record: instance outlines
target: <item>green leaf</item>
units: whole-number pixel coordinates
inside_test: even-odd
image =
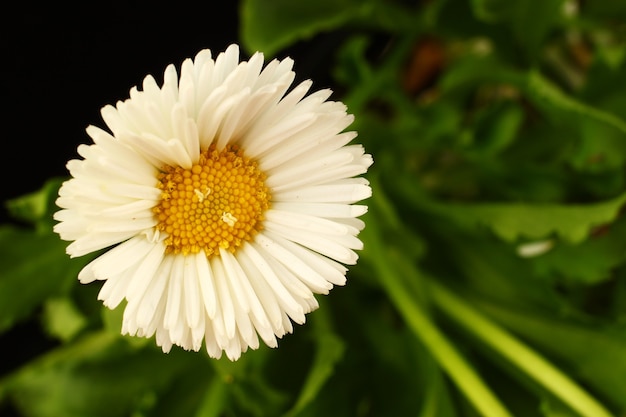
[[[472,302],[486,312],[496,321],[502,324],[547,353],[565,363],[571,375],[575,375],[594,391],[609,399],[616,406],[622,410],[626,410],[626,398],[624,394],[624,375],[626,375],[626,328],[620,324],[583,323],[568,319],[549,316],[530,308],[517,308],[507,303],[493,303],[473,298]]]
[[[218,417],[224,415],[224,409],[225,409],[228,396],[227,383],[221,377],[214,377],[210,382],[207,389],[204,394],[202,401],[196,412],[196,417]]]
[[[626,134],[626,122],[621,118],[616,115],[597,108],[587,104],[567,94],[554,83],[536,71],[532,71],[527,74],[525,83],[519,86],[528,94],[529,99],[533,101],[538,107],[548,114],[570,121],[575,121],[574,117],[585,117],[611,126],[619,130],[622,134]]]
[[[574,412],[569,408],[564,405],[560,402],[550,398],[547,398],[542,401],[540,409],[542,413],[545,417],[579,417],[579,414]]]
[[[44,327],[49,334],[63,341],[67,342],[76,336],[87,324],[87,319],[78,309],[72,300],[68,297],[56,297],[46,300],[44,304],[43,317]]]
[[[320,0],[314,1],[308,0],[295,2],[288,0],[244,0],[241,6],[241,40],[249,52],[261,51],[270,57],[281,49],[298,41],[308,39],[320,32],[328,31],[337,28],[369,9],[369,1],[364,2],[356,0]]]
[[[33,224],[44,229],[49,229],[53,222],[51,215],[57,208],[55,204],[59,188],[64,179],[60,178],[53,178],[45,182],[41,189],[5,202],[7,208],[11,216],[18,220]]]
[[[612,222],[616,218],[626,199],[626,193],[613,199],[598,203],[586,204],[545,204],[501,203],[449,204],[436,204],[436,211],[452,220],[460,226],[471,229],[486,227],[492,231],[503,240],[514,242],[520,239],[538,240],[556,235],[570,243],[579,243],[586,239],[593,228]]]
[[[20,320],[24,318],[49,297],[66,294],[76,282],[77,274],[87,261],[87,257],[76,259],[70,259],[65,252],[66,243],[60,240],[57,235],[50,233],[43,234],[10,226],[0,226],[0,269],[1,273],[0,278],[0,332],[4,331]]]
[[[489,23],[498,23],[508,25],[516,41],[524,47],[529,54],[535,55],[539,52],[539,48],[550,30],[557,24],[561,16],[563,0],[517,0],[513,1],[507,0],[471,0],[474,15],[479,19]]]
[[[440,83],[443,90],[448,92],[471,87],[475,88],[485,84],[502,84],[517,88],[540,110],[551,119],[567,125],[577,125],[581,119],[588,120],[610,126],[622,134],[626,134],[626,121],[618,115],[589,104],[563,91],[559,86],[536,70],[520,71],[509,64],[496,59],[492,56],[467,55],[458,60],[443,77]]]
[[[614,223],[608,230],[577,245],[559,244],[542,255],[528,259],[532,264],[537,275],[557,282],[580,283],[584,285],[594,285],[612,278],[612,270],[626,261],[626,221],[621,220]]]
[[[254,373],[253,374],[234,381],[229,385],[229,389],[233,397],[233,407],[235,415],[240,415],[264,417],[267,415],[277,415],[284,408],[287,398],[286,394],[269,384],[267,379],[262,374]]]
[[[267,366],[267,361],[273,351],[262,345],[258,350],[250,351],[246,353],[235,362],[231,361],[224,356],[218,360],[211,359],[210,363],[219,378],[226,384],[225,393],[220,394],[217,386],[210,388],[204,395],[222,395],[223,408],[227,408],[232,415],[258,416],[262,417],[266,415],[277,415],[284,410],[287,403],[288,397],[286,393],[272,384],[263,371]],[[219,392],[214,394],[213,389]]]
[[[328,379],[333,375],[335,366],[342,358],[345,350],[345,346],[343,342],[331,329],[330,319],[324,310],[319,310],[313,320],[314,330],[314,336],[316,343],[316,352],[309,372],[295,404],[285,415],[290,417],[296,416],[309,404],[314,401],[317,395]]]
[[[626,3],[621,2],[604,0],[605,1],[596,1],[587,3],[584,8],[585,16],[591,17],[595,22],[602,21],[601,19],[608,19],[612,20],[617,18],[617,22],[626,18]]]
[[[572,163],[577,169],[594,172],[610,169],[618,169],[623,166],[626,160],[626,138],[622,132],[617,130],[613,126],[592,120],[581,121],[580,133],[581,137],[581,144],[576,153],[572,158]]]
[[[347,28],[352,24],[380,31],[399,32],[414,31],[416,25],[421,24],[420,20],[428,20],[429,14],[416,14],[413,8],[406,7],[400,2],[393,2],[382,0],[302,0],[297,2],[286,0],[243,0],[240,9],[240,37],[244,46],[249,52],[260,51],[271,57],[282,49],[291,46],[297,42],[310,40],[316,35]]]
[[[57,349],[20,369],[17,373],[4,380],[0,389],[4,389],[16,407],[24,415],[36,417],[108,417],[132,415],[135,410],[149,409],[162,389],[175,377],[183,372],[202,369],[195,360],[196,356],[180,352],[173,352],[167,355],[153,347],[139,350],[132,347],[121,338],[106,332],[97,332],[85,336],[73,343]],[[205,364],[204,371],[211,370]]]
[[[493,239],[479,238],[459,232],[446,234],[443,230],[444,245],[446,249],[441,258],[435,259],[442,263],[449,259],[455,259],[452,263],[455,267],[451,273],[461,273],[464,280],[475,291],[490,297],[497,297],[509,300],[513,303],[540,305],[552,305],[556,300],[546,280],[534,279],[532,265],[525,259],[515,254],[510,244]]]
[[[514,142],[521,127],[523,121],[524,115],[519,105],[505,102],[490,108],[481,113],[478,121],[476,130],[474,134],[477,148],[480,152],[481,156],[490,157],[497,154]]]
[[[471,3],[474,14],[479,19],[488,22],[498,22],[513,18],[515,5],[514,3],[497,0],[472,0]]]

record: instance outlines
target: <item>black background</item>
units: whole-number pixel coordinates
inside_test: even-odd
[[[165,66],[172,62],[179,68],[184,58],[193,57],[201,48],[211,48],[215,54],[223,50],[231,43],[239,43],[239,26],[238,3],[234,1],[211,2],[206,0],[198,3],[120,2],[83,2],[64,7],[56,2],[42,3],[16,2],[12,11],[3,10],[0,38],[1,48],[0,79],[3,105],[0,138],[2,142],[1,186],[0,197],[4,200],[36,190],[51,176],[67,176],[65,165],[68,160],[77,157],[76,148],[79,143],[91,143],[84,129],[91,124],[105,127],[99,111],[105,105],[127,98],[131,86],[140,85],[146,74],[153,74],[160,84]],[[8,218],[3,206],[2,221]]]
[[[99,110],[104,106],[128,98],[130,88],[140,84],[147,74],[151,74],[161,84],[163,71],[172,62],[178,69],[185,58],[192,57],[202,48],[210,48],[215,56],[232,43],[240,43],[240,2],[227,0],[216,2],[205,0],[201,2],[84,2],[71,5],[31,2],[12,3],[12,10],[0,12],[0,88],[2,93],[3,109],[0,113],[1,128],[0,201],[10,199],[39,189],[48,178],[68,175],[65,167],[66,161],[77,157],[76,148],[80,143],[92,143],[84,128],[92,124],[106,129]],[[278,52],[277,58],[292,57],[295,61],[296,83],[306,79],[314,80],[313,90],[332,87],[331,65],[338,42],[345,34],[329,33],[299,42]],[[11,221],[3,203],[0,209],[0,221]],[[247,52],[241,47],[241,58],[247,60]]]

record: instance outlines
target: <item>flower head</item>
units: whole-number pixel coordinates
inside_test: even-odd
[[[240,62],[238,46],[232,45],[214,60],[209,50],[200,51],[193,60],[184,60],[179,75],[173,64],[167,67],[161,87],[152,76],[145,77],[142,89],[132,88],[129,99],[101,109],[103,118],[110,132],[90,125],[86,130],[95,144],[78,146],[79,159],[67,162],[71,178],[60,187],[55,229],[68,244],[67,251],[72,257],[107,249],[79,273],[80,282],[104,281],[98,297],[111,309],[126,301],[121,333],[146,337],[156,336],[156,343],[167,353],[173,345],[198,351],[204,339],[209,356],[220,357],[223,351],[233,361],[249,348],[258,348],[260,339],[271,348],[277,346],[277,339],[293,330],[292,323],[304,323],[306,314],[318,307],[314,294],[326,294],[333,286],[345,284],[346,264],[355,264],[362,242],[356,237],[365,224],[357,218],[366,212],[366,206],[353,204],[372,195],[367,181],[358,176],[366,172],[373,160],[360,145],[349,145],[357,133],[344,131],[353,120],[342,103],[329,101],[330,89],[306,95],[312,85],[309,80],[291,88],[294,77],[291,59],[273,60],[264,67],[263,55],[257,52],[248,61]]]

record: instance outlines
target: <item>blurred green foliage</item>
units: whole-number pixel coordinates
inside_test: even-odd
[[[68,260],[62,242],[51,232],[53,203],[60,180],[52,179],[41,191],[7,203],[11,212],[23,225],[0,225],[0,332],[6,333],[22,322],[36,322],[51,347],[0,374],[0,409],[31,417],[140,416],[510,416],[625,416],[626,412],[626,220],[622,213],[626,197],[626,3],[617,1],[531,0],[321,0],[244,0],[241,6],[241,42],[248,51],[262,50],[269,58],[291,47],[307,48],[321,38],[331,39],[333,61],[317,63],[334,81],[335,98],[345,102],[356,117],[353,127],[376,162],[368,174],[373,187],[360,263],[349,271],[349,284],[320,299],[321,308],[274,350],[262,347],[234,363],[176,349],[166,356],[150,341],[119,336],[121,307],[111,313],[96,302],[97,284],[79,286],[75,275],[90,257]]]

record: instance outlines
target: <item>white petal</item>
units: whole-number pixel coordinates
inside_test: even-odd
[[[128,282],[125,276],[116,276],[108,278],[98,293],[98,300],[103,301],[103,304],[110,309],[115,309],[124,299]]]
[[[215,332],[213,328],[211,320],[206,320],[205,335],[205,346],[206,350],[210,357],[218,359],[222,356],[222,349],[218,344],[215,337]]]
[[[136,322],[138,327],[147,329],[155,324],[153,323],[155,317],[160,317],[156,310],[164,310],[166,302],[165,291],[172,270],[173,260],[171,256],[165,256],[159,268],[155,274],[153,281],[145,293],[138,306],[136,316]],[[147,331],[148,334],[152,332]]]
[[[318,181],[321,183],[324,179],[329,178],[339,179],[357,175],[341,174],[347,167],[356,167],[359,165],[350,165],[355,159],[354,153],[347,149],[334,152],[322,158],[312,160],[305,164],[291,164],[288,166],[282,165],[280,169],[270,175],[266,182],[269,187],[274,189],[278,189],[298,186],[306,184],[314,184]],[[359,169],[356,173],[361,173]]]
[[[244,314],[248,317],[244,319],[246,323],[251,320],[255,327],[260,326],[262,332],[262,328],[269,328],[269,322],[252,282],[255,277],[247,274],[244,270],[243,265],[239,256],[236,257],[225,250],[221,250],[220,255],[224,261],[224,266],[229,272],[231,288],[234,294],[236,292],[234,287],[239,287],[237,291],[241,292],[240,298],[245,299],[245,303],[235,303],[236,307],[241,307],[237,310],[239,314]],[[249,345],[252,346],[259,342],[256,336],[252,337],[249,330],[244,331],[240,327],[240,334]],[[240,322],[238,318],[238,328]]]
[[[275,192],[271,195],[273,200],[279,202],[295,202],[318,203],[343,203],[350,204],[371,197],[371,190],[366,179],[360,178],[351,178],[330,184],[305,187],[301,187],[289,190]]]
[[[274,243],[264,238],[261,234],[257,236],[257,244],[252,244],[244,245],[243,250],[252,261],[262,275],[260,276],[273,292],[273,294],[283,310],[294,317],[301,317],[304,313],[301,307],[292,294],[283,284],[275,271],[270,264],[270,257],[265,255],[267,246],[270,246]],[[275,315],[276,311],[266,306],[266,312],[268,313],[274,327],[279,327],[282,320],[282,314],[280,319]],[[260,281],[257,286],[264,286]]]
[[[223,266],[222,260],[216,257],[212,259],[211,264],[214,276],[217,293],[221,309],[218,310],[222,313],[225,334],[226,338],[230,340],[235,336],[236,327],[235,314],[233,302],[233,295],[230,293],[227,280],[229,279]]]
[[[282,240],[275,236],[273,237],[286,249],[290,251],[309,266],[312,269],[321,275],[326,280],[335,285],[345,285],[347,268],[340,264],[314,251],[312,251],[288,240]]]
[[[173,330],[174,331],[184,323],[181,304],[184,274],[184,258],[181,256],[174,256],[171,273],[170,272],[169,283],[167,293],[167,301],[164,319],[164,328],[170,330],[170,338]]]
[[[173,108],[171,113],[174,139],[178,139],[187,153],[187,157],[192,164],[198,160],[200,151],[200,146],[197,128],[195,120],[190,117],[187,112],[187,108],[182,103],[176,103]],[[188,166],[184,168],[189,168]]]
[[[143,237],[137,236],[119,245],[100,256],[85,266],[79,274],[79,279],[81,283],[87,283],[97,279],[102,280],[121,273],[137,263],[147,255],[154,245],[146,241]]]
[[[348,132],[337,135],[341,128],[330,128],[321,129],[317,127],[327,121],[318,116],[310,126],[285,140],[280,145],[265,151],[263,154],[258,156],[261,161],[261,167],[264,171],[273,172],[276,168],[285,164],[297,165],[302,164],[338,149],[348,143],[356,136],[356,132]]]
[[[165,249],[164,245],[159,244],[153,246],[150,251],[142,258],[138,268],[132,276],[128,285],[126,297],[129,300],[141,299],[156,273],[162,262]]]
[[[348,218],[359,217],[367,212],[367,206],[363,205],[338,204],[328,203],[304,203],[280,202],[280,201],[272,204],[272,209],[278,212],[287,213],[295,213],[312,216],[328,218]]]
[[[223,52],[219,54],[215,60],[215,67],[213,71],[213,83],[216,84],[222,83],[231,72],[237,67],[239,59],[239,48],[237,44],[232,44]]]
[[[206,313],[210,319],[214,319],[215,317],[217,306],[216,293],[213,276],[209,262],[203,252],[191,256],[193,256],[195,260],[199,283],[200,291],[203,303]]]
[[[291,252],[283,247],[275,240],[264,234],[260,234],[257,238],[257,242],[276,260],[290,270],[304,282],[314,291],[318,293],[327,294],[332,287],[332,285],[298,258]]]
[[[337,236],[322,235],[304,230],[293,231],[295,230],[276,224],[267,224],[267,231],[275,233],[279,236],[297,243],[331,258],[346,264],[355,264],[358,257],[352,249],[362,249],[362,244],[357,238],[347,235]]]
[[[201,295],[199,285],[199,277],[196,263],[194,258],[190,256],[184,256],[183,285],[183,295],[186,323],[191,328],[197,327],[201,316],[204,317],[204,306],[201,302]]]
[[[248,133],[248,136],[255,138],[244,145],[246,150],[247,155],[253,158],[258,158],[261,154],[278,145],[315,122],[317,116],[313,113],[307,113],[284,119],[281,123],[266,128],[263,133],[257,134]],[[263,170],[266,168],[262,166]]]

